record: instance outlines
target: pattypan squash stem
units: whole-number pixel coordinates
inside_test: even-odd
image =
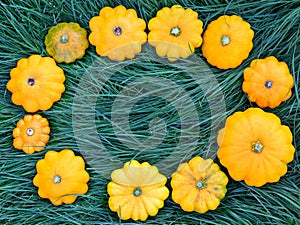
[[[140,196],[142,193],[142,192],[141,188],[137,187],[135,189],[134,187],[133,195],[136,197]]]
[[[269,80],[265,82],[265,87],[269,89],[271,88],[273,84],[271,80],[270,82]]]
[[[116,26],[113,28],[113,32],[116,36],[120,36],[122,33],[123,32],[121,27],[120,26]]]
[[[32,128],[28,128],[26,129],[26,133],[29,137],[30,136],[34,135],[35,132],[34,131]]]
[[[206,186],[204,182],[203,181],[199,181],[196,183],[196,187],[200,190],[204,188]]]
[[[28,78],[27,83],[29,86],[33,86],[35,84],[35,80],[32,78]]]
[[[225,46],[229,44],[230,42],[230,37],[226,35],[223,35],[221,39],[222,46]]]
[[[67,43],[69,39],[69,37],[66,33],[64,36],[63,34],[60,38],[60,42],[63,43]]]
[[[255,141],[257,142],[253,142],[252,145],[252,151],[256,153],[261,153],[264,147],[262,143],[259,141]]]
[[[178,37],[181,33],[181,29],[177,26],[172,28],[171,27],[170,34],[176,37]]]
[[[56,184],[61,182],[61,177],[59,175],[55,175],[53,179],[53,182]]]

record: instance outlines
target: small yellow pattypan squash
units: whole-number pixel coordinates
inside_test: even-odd
[[[78,23],[71,22],[69,23],[64,22],[62,23],[58,23],[55,27],[50,28],[45,38],[46,52],[47,50],[48,54],[54,58],[56,62],[61,63],[61,62],[70,63],[74,62],[75,60],[83,57],[87,48],[88,48],[89,44],[87,37],[87,32],[83,27],[82,29]]]
[[[51,108],[54,102],[60,100],[61,96],[65,89],[64,83],[65,79],[64,73],[62,69],[56,65],[54,59],[47,57],[43,57],[39,55],[33,55],[28,58],[24,58],[19,60],[16,67],[11,70],[10,75],[11,79],[7,82],[7,88],[12,94],[12,102],[17,105],[22,105],[24,109],[28,112],[35,112],[39,110],[47,110]]]
[[[61,203],[71,204],[77,199],[78,195],[84,194],[88,191],[88,187],[87,183],[89,180],[89,175],[85,169],[85,164],[83,158],[80,156],[75,156],[73,150],[65,149],[59,152],[52,151],[48,151],[45,155],[44,159],[39,160],[36,165],[37,173],[33,180],[33,184],[38,187],[38,193],[41,198],[47,198],[56,206],[63,204]]]
[[[19,120],[16,127],[13,131],[13,138],[14,136],[13,146],[17,149],[23,150],[24,152],[28,154],[33,154],[31,153],[42,151],[49,140],[50,127],[49,126],[48,120],[37,114],[33,115],[26,115],[23,119]]]
[[[242,87],[244,91],[248,94],[250,101],[255,102],[258,106],[262,108],[267,107],[274,108],[280,105],[280,103],[290,98],[292,94],[291,88],[293,87],[294,83],[293,77],[290,73],[287,64],[284,62],[279,62],[273,55],[264,59],[257,59],[252,61],[249,67],[244,70],[244,81]]]
[[[208,63],[221,69],[225,69],[234,68],[238,67],[248,56],[253,46],[252,40],[254,36],[254,31],[250,28],[250,24],[244,21],[241,17],[234,15],[230,16],[226,15],[222,15],[218,19],[211,22],[204,33],[203,38],[202,52]]]
[[[226,186],[228,182],[227,176],[220,170],[218,165],[214,163],[212,159],[203,160],[200,156],[195,156],[197,157],[192,158],[189,162],[180,164],[178,170],[172,176],[171,185],[173,190],[172,193],[172,198],[176,203],[180,204],[181,208],[185,211],[190,212],[195,211],[199,213],[204,213],[210,210],[215,210],[219,206],[221,198],[223,199],[227,191]]]
[[[119,217],[124,220],[130,219],[137,220],[146,220],[150,214],[150,216],[155,216],[158,212],[158,210],[164,206],[164,200],[169,196],[169,191],[165,185],[167,179],[164,175],[160,174],[157,168],[146,162],[140,164],[137,160],[132,160],[132,161],[125,163],[123,168],[114,170],[111,175],[112,180],[107,187],[108,194],[110,195],[109,202],[109,206],[112,211],[117,212]]]
[[[141,52],[141,46],[145,43],[147,39],[147,35],[144,30],[146,29],[146,24],[144,20],[137,17],[137,12],[133,9],[126,9],[124,6],[120,5],[114,8],[107,7],[102,8],[99,15],[92,18],[89,24],[91,31],[89,38],[90,43],[96,47],[96,52],[101,56],[107,56],[110,60],[122,61],[126,59],[126,58],[131,59],[135,57],[135,55]]]
[[[175,5],[170,8],[166,7],[158,11],[156,17],[152,18],[149,22],[148,26],[149,30],[148,40],[150,44],[156,48],[156,53],[161,57],[167,56],[169,61],[175,61],[178,57],[186,58],[195,51],[193,50],[200,46],[202,42],[201,34],[203,30],[202,28],[203,24],[201,20],[198,19],[198,13],[190,9],[185,9],[179,5]]]
[[[219,157],[221,164],[227,168],[230,175],[234,180],[239,181],[244,180],[247,185],[260,187],[268,182],[277,182],[287,171],[287,164],[293,160],[295,149],[292,143],[292,134],[289,128],[281,123],[280,119],[274,114],[265,112],[259,108],[250,108],[243,112],[237,112],[227,118],[225,125],[225,128],[221,129],[218,136],[218,143],[220,147],[217,156]]]

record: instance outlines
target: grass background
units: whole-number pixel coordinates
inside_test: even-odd
[[[91,176],[88,193],[80,197],[73,205],[52,206],[48,200],[39,198],[36,187],[31,182],[36,173],[34,164],[42,158],[47,150],[59,150],[70,147],[79,154],[72,128],[72,102],[80,77],[94,60],[99,60],[94,47],[90,46],[85,57],[70,65],[60,64],[66,75],[66,90],[61,99],[49,111],[38,112],[49,120],[51,127],[51,139],[47,147],[43,152],[27,155],[12,147],[12,131],[16,124],[26,113],[21,107],[13,105],[10,99],[11,95],[6,88],[10,70],[15,67],[18,59],[35,54],[47,55],[43,41],[48,29],[59,22],[77,22],[89,31],[88,23],[90,19],[98,14],[100,9],[105,6],[115,7],[120,4],[137,10],[138,15],[147,22],[163,7],[179,4],[197,11],[206,28],[209,22],[224,14],[237,14],[250,23],[255,32],[254,47],[249,57],[238,68],[225,71],[211,67],[222,89],[226,104],[227,115],[231,115],[234,111],[242,110],[255,105],[249,102],[241,87],[243,79],[243,69],[249,65],[251,60],[272,55],[287,63],[295,81],[292,97],[275,109],[265,109],[278,115],[284,124],[289,126],[294,136],[293,144],[298,151],[300,144],[300,98],[299,94],[300,60],[299,48],[300,38],[300,0],[294,0],[269,0],[251,1],[238,0],[234,1],[208,0],[199,1],[185,0],[176,1],[170,0],[105,1],[55,0],[2,0],[0,4],[0,147],[0,224],[106,224],[121,223],[114,212],[110,212],[107,204],[108,196],[106,192],[106,186],[109,180],[104,178],[87,165],[87,169]],[[288,166],[288,172],[278,183],[266,185],[260,188],[248,187],[244,183],[230,180],[227,194],[218,209],[202,215],[195,213],[185,213],[169,198],[156,217],[150,217],[145,223],[154,224],[300,224],[300,172],[299,152],[296,151],[294,160]],[[147,136],[147,122],[158,115],[157,110],[166,115],[167,125],[175,128],[170,130],[170,138],[161,150],[139,155],[121,146],[113,136],[111,128],[104,124],[109,124],[110,106],[105,103],[112,102],[114,94],[119,90],[108,85],[106,92],[99,96],[99,107],[96,116],[99,135],[110,138],[108,142],[112,147],[111,152],[125,161],[135,156],[142,161],[159,161],[164,150],[176,145],[176,123],[178,115],[168,115],[174,110],[161,100],[150,99],[136,106],[132,121],[132,127],[143,136]],[[197,155],[203,155],[201,146],[205,144],[210,128],[204,94],[200,91],[193,93],[193,88],[183,85],[189,78],[179,74],[178,80],[196,100],[203,100],[204,104],[197,105],[198,113],[208,119],[201,123],[203,139],[199,144]],[[137,76],[139,69],[124,68],[121,75],[116,74],[111,83],[122,84],[122,79]],[[157,65],[139,63],[136,68],[147,66],[149,71],[157,71]],[[177,71],[173,68],[164,68],[171,74]],[[125,224],[135,224],[140,222],[128,221],[121,221]],[[97,115],[106,115],[107,120],[101,120]],[[202,58],[201,51],[197,49],[196,53]]]

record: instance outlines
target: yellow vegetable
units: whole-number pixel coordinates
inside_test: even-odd
[[[181,164],[176,172],[172,176],[171,185],[173,190],[172,193],[172,198],[175,202],[179,204],[183,210],[188,212],[195,211],[199,213],[204,213],[210,210],[215,210],[219,206],[221,198],[223,199],[227,191],[226,186],[228,182],[227,176],[220,170],[218,165],[214,163],[212,159],[205,160],[198,156],[196,156],[186,163]]]
[[[47,110],[51,108],[54,102],[60,100],[61,96],[65,89],[64,83],[65,79],[64,73],[62,69],[58,67],[53,59],[49,57],[42,57],[39,55],[33,55],[28,58],[24,58],[19,60],[16,67],[11,70],[10,75],[11,79],[7,82],[7,88],[12,94],[12,102],[17,105],[22,105],[24,109],[28,112],[35,112],[39,110]]]
[[[252,61],[249,67],[244,70],[244,81],[242,87],[244,92],[248,94],[250,101],[255,102],[258,106],[263,108],[266,107],[274,108],[280,105],[280,103],[290,98],[292,94],[291,88],[293,87],[294,83],[293,77],[290,73],[287,64],[283,62],[279,62],[273,55],[264,59],[257,59]]]
[[[25,153],[30,154],[34,153],[35,151],[37,152],[42,151],[49,140],[50,127],[48,122],[47,119],[37,114],[33,115],[26,115],[23,119],[19,120],[16,127],[13,131],[13,138],[14,136],[13,146],[17,149],[23,150]]]
[[[112,171],[111,177],[112,181],[108,184],[107,189],[109,196],[110,194],[109,202],[109,206],[112,211],[117,212],[119,217],[124,220],[130,219],[137,220],[146,220],[150,214],[150,216],[155,216],[158,212],[158,210],[164,206],[164,200],[169,196],[169,191],[165,185],[167,179],[164,175],[160,174],[157,168],[146,162],[140,164],[137,160],[132,160],[132,161],[125,163],[123,168]]]
[[[166,7],[158,11],[156,17],[152,18],[149,22],[148,26],[149,30],[148,40],[150,44],[156,48],[156,53],[161,57],[167,56],[169,61],[175,61],[178,57],[186,58],[193,53],[195,49],[201,45],[202,41],[201,32],[202,34],[202,21],[198,19],[198,13],[190,9],[185,9],[179,5],[175,5],[170,8]]]
[[[219,133],[218,138],[219,150],[217,154],[220,160],[221,164],[227,168],[230,175],[234,180],[239,181],[244,180],[247,185],[260,187],[268,182],[277,182],[287,171],[287,164],[293,160],[295,150],[292,144],[292,134],[289,128],[281,123],[280,119],[274,114],[265,112],[258,108],[250,108],[243,112],[237,112],[227,118],[225,126]]]
[[[211,22],[204,33],[203,40],[202,51],[203,55],[211,65],[215,66],[221,69],[225,69],[234,68],[238,67],[248,56],[253,46],[252,40],[254,36],[254,31],[250,28],[250,24],[244,21],[241,17],[234,15],[230,16],[226,15],[222,15],[218,19]]]
[[[48,151],[43,159],[39,160],[36,165],[37,173],[33,180],[33,184],[38,187],[38,193],[41,198],[47,198],[56,206],[63,204],[61,203],[71,204],[77,199],[78,195],[84,194],[88,191],[88,187],[87,183],[89,180],[89,175],[85,169],[85,164],[83,158],[79,156],[75,156],[73,150],[65,149],[59,152],[52,151]]]
[[[63,62],[68,63],[74,62],[75,60],[83,57],[87,48],[88,48],[89,44],[87,37],[87,31],[83,28],[81,28],[79,24],[72,22],[68,23],[64,22],[62,23],[58,23],[55,27],[50,28],[45,38],[46,52],[51,56],[59,63]]]
[[[137,17],[137,12],[133,9],[126,9],[124,6],[120,5],[115,8],[107,7],[102,8],[99,15],[92,18],[89,24],[91,31],[89,38],[90,43],[96,47],[96,52],[101,56],[107,56],[110,60],[122,61],[126,59],[126,58],[131,59],[135,57],[135,55],[141,52],[141,46],[145,43],[147,39],[147,35],[144,31],[146,27],[146,22],[142,19]]]

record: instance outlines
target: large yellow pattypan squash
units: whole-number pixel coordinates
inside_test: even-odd
[[[280,105],[280,103],[290,98],[292,94],[291,88],[293,87],[294,83],[293,77],[290,73],[287,64],[283,62],[279,62],[273,55],[264,59],[256,59],[251,62],[250,66],[244,70],[244,81],[242,87],[244,91],[248,94],[250,101],[255,102],[258,106],[263,108],[266,107],[274,108]]]
[[[101,56],[107,56],[110,60],[122,61],[126,59],[126,58],[131,59],[135,57],[135,55],[141,52],[141,45],[147,41],[147,35],[144,30],[146,29],[146,24],[144,20],[137,17],[137,12],[133,9],[126,9],[124,6],[120,5],[114,8],[108,7],[102,8],[98,16],[96,16],[91,19],[89,24],[91,31],[89,38],[90,43],[96,47],[96,52]]]
[[[287,164],[293,160],[295,149],[292,143],[292,134],[289,128],[281,123],[280,119],[274,114],[265,112],[259,108],[250,108],[243,112],[237,112],[227,118],[225,126],[219,133],[218,138],[219,150],[217,154],[220,160],[221,164],[227,168],[230,175],[234,180],[239,181],[244,180],[247,185],[260,187],[268,182],[277,182],[287,171]]]
[[[111,175],[112,180],[107,187],[108,194],[110,195],[109,202],[109,206],[112,211],[117,212],[119,217],[124,220],[130,219],[137,220],[146,220],[150,214],[150,216],[155,216],[158,212],[158,210],[164,206],[164,200],[169,196],[169,191],[165,185],[167,179],[164,175],[160,174],[157,168],[146,162],[140,164],[138,161],[134,160],[125,163],[124,167],[113,171]]]
[[[12,94],[12,102],[17,105],[22,105],[24,109],[28,112],[35,112],[39,110],[47,110],[51,108],[54,102],[60,100],[61,96],[65,89],[64,83],[65,79],[64,73],[62,69],[56,65],[54,59],[47,57],[43,57],[39,55],[33,55],[28,58],[24,58],[19,60],[16,67],[11,70],[10,75],[11,79],[7,82],[7,88]]]
[[[178,57],[186,58],[193,53],[195,49],[201,45],[202,41],[201,33],[203,32],[202,25],[203,25],[202,21],[198,19],[198,13],[190,9],[185,9],[179,5],[175,5],[170,8],[166,7],[158,11],[156,17],[152,18],[149,22],[148,26],[149,30],[148,40],[150,44],[156,48],[156,53],[161,57],[167,56],[169,61],[175,61]]]
[[[178,170],[172,176],[171,185],[173,190],[172,193],[172,198],[175,202],[179,204],[183,210],[188,212],[195,211],[199,213],[204,213],[210,210],[215,210],[219,206],[221,198],[223,199],[227,191],[226,186],[228,182],[227,176],[220,170],[218,165],[214,163],[212,159],[203,160],[200,156],[195,156],[197,157],[192,158],[189,162],[180,164]]]
[[[48,151],[43,159],[39,160],[36,165],[37,173],[33,180],[33,184],[38,187],[38,193],[40,197],[44,198],[48,198],[53,204],[57,206],[63,203],[70,204],[76,200],[78,196],[84,194],[88,191],[88,187],[87,183],[89,180],[89,175],[85,169],[85,164],[83,158],[80,156],[75,156],[73,150],[65,149],[59,152],[52,151]]]
[[[245,21],[240,17],[235,15],[230,16],[224,15],[218,18],[210,23],[204,33],[203,38],[202,52],[204,56],[210,64],[219,68],[222,69],[236,68],[247,58],[253,46],[252,40],[254,36],[254,31],[250,28],[250,24]]]

